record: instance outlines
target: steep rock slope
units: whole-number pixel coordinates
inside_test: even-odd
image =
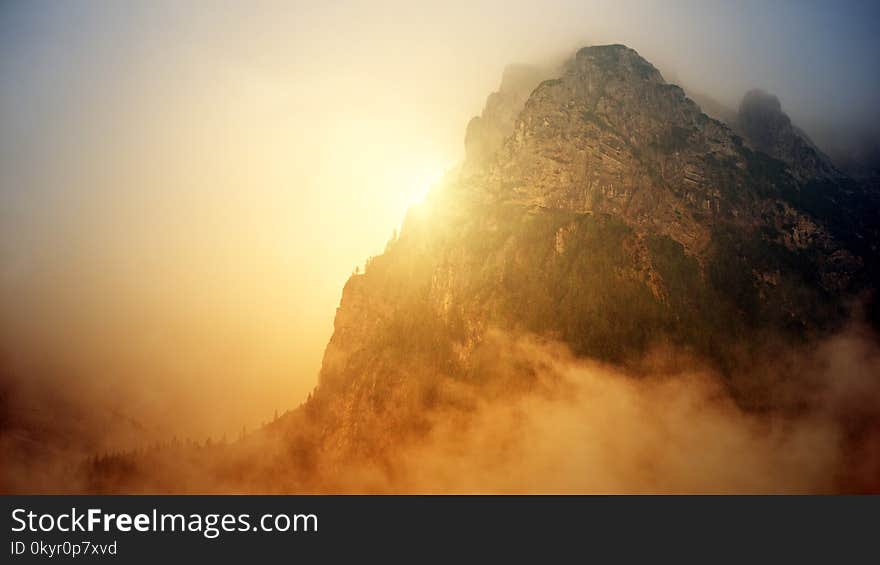
[[[490,158],[482,147],[465,174],[451,174],[406,221],[399,237],[345,286],[333,336],[327,348],[315,400],[334,412],[323,432],[340,451],[376,448],[362,432],[368,419],[378,419],[393,429],[395,421],[411,423],[443,378],[478,381],[492,378],[481,346],[492,329],[541,335],[565,343],[576,355],[627,364],[657,346],[671,345],[690,351],[729,373],[771,344],[807,341],[840,326],[853,300],[872,294],[878,242],[870,227],[877,203],[847,180],[813,165],[826,162],[808,143],[787,154],[790,164],[752,148],[727,126],[706,116],[678,86],[667,84],[653,66],[628,47],[613,45],[581,49],[557,78],[544,81],[529,96],[503,143]],[[766,390],[759,383],[732,383],[733,393],[745,406],[764,406]],[[494,99],[490,97],[481,127],[491,126]],[[510,129],[506,117],[492,131]]]
[[[842,300],[870,287],[864,263],[873,261],[877,243],[847,246],[865,239],[856,225],[803,205],[805,187],[783,162],[748,147],[732,130],[702,113],[680,88],[665,83],[657,70],[633,51],[620,45],[581,49],[560,78],[544,81],[534,90],[517,119],[513,131],[491,161],[478,173],[448,178],[424,206],[410,215],[398,240],[346,285],[321,377],[322,384],[351,382],[368,370],[359,363],[374,362],[390,348],[375,341],[386,332],[400,331],[402,341],[388,341],[396,350],[423,334],[425,350],[457,370],[489,324],[550,333],[568,342],[577,353],[615,360],[645,347],[654,339],[673,339],[711,353],[714,339],[725,342],[756,329],[804,333],[822,329],[840,320]],[[828,185],[823,199],[846,200],[845,185]]]

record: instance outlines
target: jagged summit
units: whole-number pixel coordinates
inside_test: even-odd
[[[466,127],[465,142],[466,156],[463,168],[465,175],[477,173],[488,165],[494,155],[501,147],[505,139],[512,134],[515,121],[537,86],[556,83],[559,69],[545,66],[517,64],[505,67],[499,89],[488,96],[482,115],[473,118]],[[598,75],[610,70],[616,73],[632,73],[646,80],[662,83],[663,79],[659,72],[635,51],[623,45],[606,45],[581,48],[563,67],[570,71]]]
[[[824,263],[823,270],[833,263],[844,270],[821,277],[834,288],[845,287],[856,262],[834,240],[853,240],[842,221],[823,221],[822,214],[846,215],[857,221],[859,206],[840,208],[835,195],[846,188],[833,183],[814,195],[803,191],[804,182],[840,178],[824,156],[781,115],[787,129],[774,127],[773,148],[758,143],[758,148],[722,122],[709,118],[678,86],[666,83],[656,68],[626,46],[612,45],[581,48],[558,77],[541,82],[529,96],[506,139],[494,158],[486,158],[478,186],[503,198],[523,204],[588,213],[611,213],[638,229],[669,237],[700,258],[711,252],[712,233],[727,224],[742,229],[770,223],[777,234],[775,241],[786,247],[816,247],[845,260]],[[866,222],[856,221],[860,229]]]
[[[754,89],[747,92],[740,103],[734,127],[742,134],[752,147],[785,163],[791,172],[801,180],[807,180],[820,178],[838,178],[843,176],[823,153],[816,147],[805,133],[794,125],[789,117],[782,109],[781,103],[776,96],[758,89]]]
[[[741,140],[726,126],[707,117],[679,86],[667,84],[657,69],[628,47],[615,45],[581,48],[560,77],[542,82],[530,96],[507,142],[487,172],[487,186],[523,203],[583,212],[610,212],[672,237],[692,253],[704,250],[710,238],[707,220],[719,215],[743,214],[740,185],[747,185],[748,156],[743,153]],[[722,160],[734,168],[722,166]]]

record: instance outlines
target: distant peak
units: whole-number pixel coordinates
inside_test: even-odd
[[[752,147],[786,163],[794,175],[800,179],[836,177],[840,176],[830,159],[816,147],[806,134],[794,125],[788,115],[783,111],[781,103],[777,96],[759,89],[752,89],[745,94],[739,106],[735,127]]]
[[[788,117],[782,110],[781,103],[778,97],[760,89],[752,89],[747,92],[740,103],[739,112],[742,115],[755,117],[759,119],[780,119],[785,122],[789,121]]]

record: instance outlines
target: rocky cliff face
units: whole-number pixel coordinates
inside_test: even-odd
[[[359,435],[366,420],[392,422],[412,417],[442,379],[485,380],[481,347],[492,328],[541,335],[564,342],[575,354],[624,364],[658,344],[671,344],[693,351],[724,369],[736,364],[734,351],[759,347],[764,340],[798,341],[821,335],[843,322],[848,302],[873,291],[878,241],[870,225],[878,210],[876,199],[842,177],[815,148],[801,138],[777,105],[756,110],[755,95],[747,96],[739,115],[749,141],[707,115],[677,86],[666,83],[660,73],[631,48],[615,45],[582,48],[556,78],[542,81],[520,102],[537,75],[523,70],[520,91],[505,86],[490,97],[483,115],[468,126],[466,168],[434,189],[425,205],[410,212],[398,240],[346,285],[315,397],[336,415],[323,431],[341,451],[361,449],[368,441]]]

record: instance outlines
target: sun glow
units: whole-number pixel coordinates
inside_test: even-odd
[[[418,174],[414,175],[415,179],[399,192],[399,205],[402,209],[404,215],[411,208],[419,205],[423,203],[431,191],[442,179],[448,167],[426,167]]]
[[[430,183],[424,183],[422,184],[415,184],[413,188],[407,191],[402,192],[401,195],[402,202],[405,208],[409,208],[420,204],[424,201],[432,186]]]

